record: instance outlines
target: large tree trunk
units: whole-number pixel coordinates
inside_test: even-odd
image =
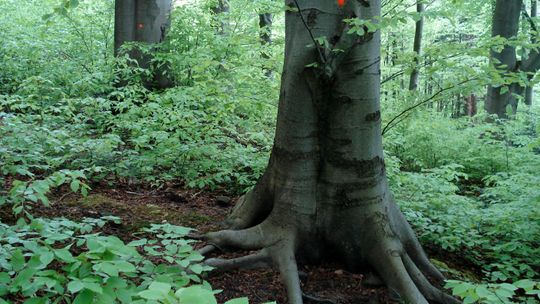
[[[517,36],[519,28],[519,23],[522,1],[518,0],[496,0],[493,16],[492,25],[492,37],[499,36],[506,39],[509,39]],[[507,118],[506,108],[509,104],[515,109],[517,106],[517,100],[513,95],[516,85],[511,85],[509,89],[505,92],[502,91],[503,87],[498,87],[488,86],[487,95],[485,106],[486,111],[490,114],[495,114],[500,118]],[[503,74],[511,73],[517,70],[517,60],[515,47],[505,44],[503,50],[499,52],[495,50],[491,51],[492,64]]]
[[[388,185],[383,158],[380,105],[380,32],[367,33],[363,36],[348,35],[344,19],[357,17],[375,22],[375,17],[380,15],[380,0],[350,1],[341,9],[335,1],[319,0],[296,0],[300,12],[287,10],[285,60],[282,78],[276,134],[273,149],[267,169],[255,188],[239,201],[229,219],[230,229],[206,234],[205,239],[219,247],[237,247],[260,252],[232,260],[211,259],[206,263],[222,269],[266,263],[277,267],[287,288],[289,304],[303,303],[296,260],[314,263],[330,259],[344,262],[351,270],[370,265],[388,285],[406,301],[417,304],[458,302],[431,285],[427,277],[441,281],[443,276],[428,260],[412,230],[394,201]],[[336,52],[315,47],[311,37],[332,37],[332,47],[344,51]],[[314,62],[319,62],[319,68],[306,68]]]
[[[413,50],[415,54],[414,63],[415,65],[413,71],[411,72],[409,86],[409,90],[413,91],[417,89],[418,85],[419,73],[419,67],[418,67],[422,50],[422,42],[424,22],[424,17],[421,15],[424,13],[425,9],[424,5],[423,0],[418,0],[416,5],[417,7],[417,11],[420,15],[420,19],[416,23],[415,30],[415,34],[413,46]]]
[[[115,56],[119,55],[120,50],[122,45],[127,42],[141,42],[151,44],[157,44],[163,42],[170,24],[170,16],[172,8],[172,0],[115,0],[115,33],[114,46]],[[150,68],[152,56],[148,54],[143,54],[139,49],[134,49],[129,54],[131,58],[136,60],[139,66],[143,68]],[[158,70],[155,72],[154,83],[149,86],[156,86],[162,88],[172,85],[165,75],[165,69]]]

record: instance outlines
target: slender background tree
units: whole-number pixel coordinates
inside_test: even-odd
[[[416,90],[418,86],[419,76],[419,69],[420,57],[422,54],[422,42],[424,23],[424,18],[423,14],[425,10],[425,6],[423,0],[419,0],[416,4],[416,12],[419,14],[418,19],[415,24],[415,32],[413,49],[415,57],[414,60],[415,64],[412,73],[411,71],[409,86],[409,90]]]

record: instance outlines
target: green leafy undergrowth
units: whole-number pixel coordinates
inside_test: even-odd
[[[462,281],[448,280],[445,286],[447,288],[452,289],[453,295],[458,296],[463,299],[464,304],[478,303],[489,304],[508,304],[512,303],[533,304],[540,302],[540,282],[524,279],[513,283],[491,284],[476,284]]]
[[[212,269],[202,263],[203,257],[193,249],[191,240],[185,238],[192,229],[168,224],[156,224],[144,229],[138,234],[139,238],[127,243],[115,236],[105,235],[97,231],[108,225],[118,224],[119,219],[114,217],[104,217],[99,219],[89,218],[76,222],[65,219],[36,219],[28,224],[21,220],[17,225],[11,226],[0,223],[0,303],[19,303],[23,300],[25,304],[50,303],[72,303],[76,304],[95,303],[170,303],[202,304],[216,303],[215,295],[218,291],[212,290],[208,283],[201,279],[201,275]],[[247,299],[236,299],[226,303],[247,303]]]

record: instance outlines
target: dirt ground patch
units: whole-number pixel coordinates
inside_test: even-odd
[[[53,199],[54,205],[49,208],[36,208],[35,216],[48,217],[64,217],[75,220],[87,217],[98,217],[112,215],[122,218],[121,225],[106,225],[104,233],[113,234],[127,241],[133,238],[132,234],[141,228],[153,223],[167,222],[172,224],[195,228],[201,233],[219,229],[219,223],[223,221],[234,204],[235,198],[218,191],[213,193],[173,188],[162,191],[124,187],[109,188],[102,185],[96,185],[88,197],[81,197],[75,194],[57,193]],[[398,303],[385,287],[368,287],[363,284],[366,274],[349,272],[341,269],[339,265],[328,264],[314,266],[300,265],[302,288],[306,296],[306,303],[350,304],[373,303]],[[277,272],[271,269],[254,269],[211,274],[206,279],[216,289],[223,291],[217,295],[220,302],[237,297],[248,297],[251,303],[265,303],[271,301],[286,303],[286,294]],[[240,253],[218,253],[213,255],[234,256]],[[4,220],[5,211],[1,216]]]

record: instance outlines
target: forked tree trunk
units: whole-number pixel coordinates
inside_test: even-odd
[[[127,42],[141,42],[151,44],[157,44],[163,42],[170,24],[170,15],[172,8],[172,0],[115,0],[115,31],[114,46],[115,56],[119,55],[122,45]],[[152,56],[148,54],[143,54],[140,50],[134,49],[129,54],[131,58],[136,60],[139,66],[143,68],[149,68],[151,64]],[[172,85],[165,75],[165,69],[158,70],[155,72],[154,83],[149,86],[166,87]]]
[[[420,61],[420,57],[422,52],[422,42],[424,22],[424,17],[421,15],[425,12],[425,8],[423,0],[418,0],[416,5],[417,7],[417,11],[420,15],[420,19],[416,22],[415,29],[415,34],[413,46],[413,50],[415,55],[414,62],[415,65],[410,75],[409,90],[413,91],[417,89],[418,85],[419,73],[419,68],[418,66]]]
[[[522,1],[520,0],[496,0],[493,16],[492,25],[492,37],[499,36],[506,39],[513,38],[517,36],[519,28],[519,23]],[[485,108],[488,114],[495,114],[500,118],[507,118],[506,108],[510,104],[515,110],[517,107],[517,99],[513,96],[514,90],[519,86],[515,85],[511,85],[507,91],[503,92],[503,87],[488,86]],[[517,60],[515,47],[505,43],[503,50],[499,52],[495,50],[491,51],[492,64],[503,74],[507,74],[515,71],[520,68],[517,65]]]
[[[417,304],[459,302],[432,286],[427,278],[442,281],[442,275],[429,261],[409,225],[395,203],[388,187],[382,148],[380,103],[380,32],[366,33],[363,37],[345,34],[350,31],[343,19],[358,18],[375,22],[380,14],[380,0],[350,1],[341,9],[333,0],[298,0],[287,4],[300,7],[300,13],[287,9],[285,58],[274,147],[265,173],[254,189],[238,202],[228,221],[231,229],[207,234],[204,238],[217,247],[234,247],[259,251],[248,256],[231,260],[211,259],[206,262],[220,269],[268,264],[278,268],[288,292],[288,302],[294,304],[303,303],[296,260],[314,263],[324,260],[339,260],[354,270],[368,265],[374,268],[388,286],[401,295],[404,301]],[[332,48],[343,50],[339,52],[315,47],[311,37],[331,37]],[[307,68],[314,63],[319,63],[319,68]]]

